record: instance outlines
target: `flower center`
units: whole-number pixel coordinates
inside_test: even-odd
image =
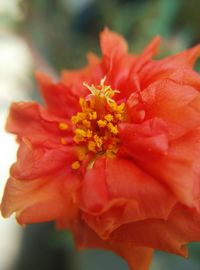
[[[113,157],[117,152],[119,148],[120,140],[118,134],[118,124],[124,120],[125,103],[118,104],[111,98],[120,91],[114,90],[109,86],[104,84],[106,78],[103,78],[100,83],[100,85],[92,85],[90,86],[84,82],[84,86],[90,90],[91,94],[85,98],[80,98],[79,103],[82,110],[72,117],[71,120],[74,126],[74,135],[73,140],[77,145],[77,160],[72,165],[72,169],[78,169],[80,166],[82,161],[89,155],[93,161],[100,155],[105,155],[108,157]]]

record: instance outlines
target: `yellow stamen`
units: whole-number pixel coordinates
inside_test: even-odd
[[[98,148],[100,148],[102,146],[103,142],[102,138],[97,135],[94,135],[94,140]]]
[[[61,144],[66,145],[67,143],[67,142],[65,138],[61,138],[60,140]]]
[[[107,124],[108,123],[104,120],[98,120],[97,123],[100,128],[102,128],[106,126]]]
[[[116,133],[117,135],[119,131],[118,130],[117,126],[115,126],[111,123],[108,123],[108,128],[110,132],[116,135]]]
[[[94,120],[97,119],[97,113],[98,112],[94,111],[89,114],[89,118],[90,120]]]
[[[102,97],[106,99],[108,103],[109,104],[115,101],[111,98],[117,93],[119,93],[119,91],[118,90],[114,90],[110,87],[112,86],[106,85],[104,84],[106,80],[106,77],[105,77],[100,81],[100,85],[96,86],[92,84],[91,86],[84,82],[83,85],[88,88],[91,93],[91,96],[95,96]]]
[[[113,116],[111,114],[107,114],[104,118],[109,122],[111,122],[113,120]]]
[[[125,110],[125,103],[117,104],[113,97],[116,93],[120,92],[117,90],[113,90],[110,85],[105,85],[106,78],[103,78],[98,86],[92,85],[90,86],[85,83],[84,84],[89,90],[92,93],[85,99],[80,97],[79,103],[82,110],[72,117],[71,120],[74,126],[74,136],[73,140],[77,145],[77,161],[72,164],[72,168],[76,169],[80,167],[81,163],[86,157],[88,154],[91,156],[91,160],[95,161],[98,156],[106,155],[108,157],[114,157],[119,149],[120,141],[118,134],[118,124],[124,120]],[[91,167],[94,162],[88,164]]]
[[[84,148],[79,148],[77,152],[79,161],[83,161],[85,159],[86,155],[86,149]]]
[[[116,120],[118,120],[122,121],[123,119],[123,115],[119,113],[116,113],[115,116]]]
[[[60,122],[59,125],[59,129],[64,131],[65,130],[69,129],[68,128],[68,125],[66,123]]]
[[[93,133],[92,131],[88,129],[86,135],[87,138],[91,138]]]
[[[76,124],[86,119],[86,117],[85,113],[81,112],[78,112],[76,116],[72,116],[71,120],[73,124]]]
[[[85,99],[84,98],[80,98],[79,100],[79,104],[80,104],[82,110],[85,111],[87,108],[87,103]]]
[[[78,136],[82,137],[86,137],[87,136],[87,132],[86,134],[85,130],[77,128],[75,131],[75,134]]]
[[[87,120],[83,120],[82,122],[83,124],[86,128],[90,128],[91,126],[91,122]]]
[[[123,113],[125,107],[125,103],[124,102],[122,103],[121,104],[117,106],[117,110],[119,113]]]
[[[76,162],[73,162],[71,166],[73,168],[71,169],[77,170],[80,166],[80,162],[78,161],[74,161]]]
[[[96,152],[96,143],[93,141],[89,141],[88,144],[88,150],[92,152]]]

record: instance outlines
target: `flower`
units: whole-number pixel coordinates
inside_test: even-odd
[[[9,132],[16,134],[19,147],[16,162],[11,168],[1,205],[2,216],[7,217],[15,212],[19,224],[26,224],[54,220],[59,228],[66,228],[72,231],[78,248],[88,248],[95,247],[111,250],[123,257],[133,270],[147,270],[153,254],[153,249],[157,249],[187,257],[186,243],[200,240],[200,91],[200,75],[192,68],[200,53],[200,45],[175,55],[152,61],[160,42],[159,36],[155,38],[140,55],[128,54],[126,41],[119,35],[106,29],[101,33],[100,40],[102,59],[91,53],[88,56],[89,65],[78,71],[63,71],[60,82],[55,82],[47,75],[37,72],[36,76],[45,102],[44,106],[31,102],[14,103],[11,108],[6,127]]]

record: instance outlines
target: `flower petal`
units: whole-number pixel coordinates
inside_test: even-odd
[[[110,40],[111,40],[108,47],[109,49],[105,51],[105,55],[103,49],[103,64],[108,83],[115,89],[120,90],[120,94],[116,95],[116,99],[120,99],[127,98],[131,93],[136,91],[138,86],[140,89],[139,81],[137,77],[137,73],[143,66],[145,64],[156,54],[158,47],[160,43],[160,38],[158,37],[154,38],[141,54],[137,56],[132,54],[127,54],[127,46],[123,39],[117,35],[113,33],[109,32]],[[107,40],[107,35],[103,32],[105,36],[105,45]]]
[[[145,172],[162,181],[171,189],[176,196],[182,203],[192,207],[195,207],[199,209],[200,187],[200,162],[199,158],[200,146],[200,129],[193,131],[178,139],[173,141],[169,144],[168,152],[164,155],[148,157],[145,162],[141,162],[141,154],[139,155],[131,150],[131,141],[127,146],[126,150],[130,156],[132,156],[137,163]]]
[[[106,159],[106,174],[107,176],[106,181],[110,198],[126,198],[135,200],[138,204],[139,211],[138,216],[135,212],[135,219],[145,219],[151,216],[152,217],[166,218],[170,212],[172,207],[175,203],[174,199],[169,190],[158,181],[150,176],[146,174],[131,161],[127,159],[116,158],[114,159]],[[132,218],[134,219],[134,213]]]
[[[12,165],[11,170],[11,174],[13,178],[24,180],[29,180],[37,178],[44,176],[50,175],[62,169],[63,168],[70,169],[70,165],[76,158],[76,154],[73,148],[67,147],[58,147],[53,149],[49,149],[42,146],[37,147],[32,145],[30,141],[26,139],[23,139],[20,144],[17,156],[17,162]]]
[[[165,122],[161,119],[157,118],[154,118],[143,122],[143,123],[139,124],[135,124],[123,123],[119,125],[119,133],[122,143],[122,147],[125,146],[129,152],[133,153],[134,157],[136,154],[141,160],[145,160],[154,156],[167,153],[168,147],[168,139],[167,126]]]
[[[200,241],[200,214],[193,209],[187,208],[180,204],[178,204],[171,213],[168,220],[153,219],[132,223],[122,226],[111,234],[111,239],[114,241],[131,245],[140,245],[168,252],[177,254],[183,256],[187,256],[187,248],[184,246],[189,242],[196,241]]]
[[[110,85],[114,89],[120,90],[120,94],[116,95],[115,99],[120,99],[126,97],[126,84],[129,73],[131,66],[134,63],[136,56],[127,54],[128,48],[126,41],[118,33],[112,32],[106,27],[100,35],[100,44],[102,52],[102,68],[105,75],[107,84]]]
[[[127,54],[128,47],[126,42],[123,37],[116,33],[111,31],[107,28],[105,28],[104,31],[101,32],[100,37],[100,44],[103,56],[104,61],[105,59],[105,65],[106,63],[108,64],[112,61],[111,59],[115,58],[116,61],[120,59],[123,55]]]
[[[133,77],[144,65],[144,64],[148,63],[157,52],[160,44],[160,38],[161,37],[157,36],[156,37],[152,39],[152,40],[138,57],[136,61],[130,71],[130,77]]]
[[[61,118],[56,117],[48,112],[38,104],[34,102],[20,102],[18,103],[13,103],[11,107],[6,125],[6,130],[17,135],[19,140],[20,138],[25,137],[33,143],[39,144],[49,148],[57,147],[61,145],[60,140],[61,136],[65,136],[68,140],[72,139],[73,134],[71,124],[68,120]],[[59,128],[59,123],[61,122],[67,124],[68,128],[66,131],[61,131]]]
[[[164,81],[156,83],[152,85],[141,93],[141,97],[143,104],[143,109],[145,106],[145,118],[150,119],[156,117],[163,119],[167,124],[169,136],[169,140],[175,139],[183,135],[191,130],[200,126],[200,96],[199,92],[190,86],[186,86],[178,84],[170,80],[164,80]]]
[[[186,50],[182,52],[168,57],[169,60],[171,58],[175,62],[180,64],[181,65],[185,64],[192,67],[194,65],[196,61],[200,56],[200,45],[197,45],[192,48]]]
[[[139,79],[141,87],[141,89],[144,89],[153,83],[160,80],[169,79],[172,75],[173,74],[180,70],[188,70],[191,74],[196,72],[191,69],[191,66],[193,66],[197,59],[200,55],[200,45],[196,46],[183,52],[167,57],[164,58],[160,60],[152,61],[148,62],[140,71],[139,75]],[[185,76],[185,80],[189,80],[190,82],[190,76]],[[177,82],[183,84],[183,80],[182,79]],[[194,77],[198,77],[198,82],[199,80],[199,75]]]
[[[85,175],[84,180],[81,186],[79,196],[79,200],[81,204],[81,207],[85,209],[87,211],[95,213],[96,212],[98,213],[107,202],[108,200],[107,188],[105,178],[105,166],[106,160],[101,158],[96,161],[92,169],[87,170]]]
[[[103,239],[107,239],[113,230],[126,223],[149,218],[155,218],[166,219],[170,212],[176,201],[170,191],[158,181],[146,174],[130,161],[125,159],[114,158],[116,159],[107,159],[106,164],[105,173],[103,166],[99,166],[102,164],[102,160],[96,161],[97,165],[94,166],[91,172],[87,173],[83,182],[81,190],[81,194],[80,207],[86,212],[84,215],[84,219],[89,226],[99,234]]]
[[[10,216],[14,212],[16,212],[18,221],[19,223],[24,224],[47,221],[51,220],[55,220],[59,218],[64,215],[66,216],[66,212],[70,212],[68,208],[71,206],[69,204],[71,199],[70,192],[76,187],[78,179],[75,175],[70,174],[66,174],[66,172],[62,172],[58,175],[53,175],[53,176],[40,179],[36,179],[31,181],[22,181],[11,177],[8,181],[5,190],[1,205],[1,211],[3,216],[6,217]]]
[[[105,241],[99,238],[97,234],[88,227],[83,221],[79,219],[73,227],[73,230],[77,247],[80,249],[91,248],[97,248],[109,250],[113,251],[126,260],[130,268],[130,270],[148,270],[152,257],[153,253],[153,249],[144,247],[140,247],[132,245],[121,244],[120,242],[115,242],[111,240]]]
[[[47,75],[37,71],[36,76],[37,80],[39,84],[41,92],[45,101],[47,108],[49,111],[57,116],[69,118],[77,112],[79,108],[79,103],[78,105],[79,97],[83,94],[84,96],[86,91],[87,92],[86,88],[82,88],[82,92],[77,93],[76,91],[73,91],[73,87],[67,86],[62,82],[58,83],[53,82],[53,80]]]

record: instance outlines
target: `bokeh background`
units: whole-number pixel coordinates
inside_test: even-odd
[[[90,49],[99,54],[98,39],[98,33],[106,26],[124,35],[128,41],[131,51],[138,52],[150,41],[153,36],[158,34],[162,36],[163,40],[159,55],[164,55],[176,52],[191,46],[200,42],[200,0],[111,0],[6,0],[0,0],[0,178],[0,196],[2,196],[3,190],[8,174],[10,165],[15,159],[17,147],[13,136],[5,133],[4,127],[9,105],[12,101],[25,100],[36,100],[41,102],[33,75],[36,68],[47,72],[56,78],[63,68],[81,68],[86,62],[85,55]],[[100,270],[104,269],[115,270],[128,270],[127,265],[120,258],[109,252],[95,250],[79,252],[75,251],[71,235],[64,231],[56,231],[51,223],[32,225],[22,228],[16,223],[14,217],[6,220],[0,217],[0,270]],[[190,254],[190,259],[186,260],[175,256],[157,252],[150,270],[200,270],[200,246],[197,242],[189,246]]]

